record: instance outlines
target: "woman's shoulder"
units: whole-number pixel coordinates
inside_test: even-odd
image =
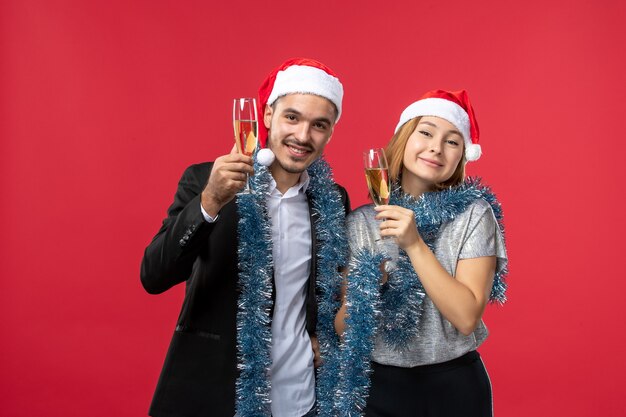
[[[375,212],[374,208],[374,204],[369,203],[371,204],[366,204],[359,207],[351,211],[351,212],[348,216],[348,218],[353,217],[366,217],[371,215]]]
[[[496,219],[491,206],[489,202],[482,198],[478,198],[469,204],[464,210],[453,217],[450,221],[446,222],[448,226],[452,226],[462,224],[468,224],[471,226],[487,219],[487,221],[495,223]]]
[[[352,250],[359,248],[371,248],[376,239],[380,238],[380,235],[378,222],[375,218],[376,212],[373,204],[368,204],[359,207],[352,211],[346,218],[346,229],[349,243]]]
[[[481,216],[487,212],[492,212],[493,214],[493,209],[490,203],[483,197],[479,197],[474,200],[468,203],[465,209],[459,214],[469,216]]]
[[[466,198],[472,199],[463,212],[478,217],[490,214],[494,219],[501,220],[502,216],[502,208],[495,194],[491,191],[490,187],[486,185],[478,178],[468,178],[460,189],[462,195]]]
[[[347,215],[346,219],[347,225],[362,223],[366,223],[372,221],[377,212],[374,209],[374,204],[365,204],[353,210]]]
[[[481,197],[482,198],[478,198],[471,203],[466,210],[467,211],[471,211],[482,214],[484,212],[492,210],[490,203],[485,199]]]

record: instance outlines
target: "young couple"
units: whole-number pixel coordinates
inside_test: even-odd
[[[506,262],[500,206],[487,187],[464,177],[465,163],[479,158],[478,127],[466,92],[432,91],[405,109],[386,151],[393,183],[390,205],[375,207],[369,204],[351,212],[347,191],[335,183],[322,153],[342,112],[343,86],[333,71],[318,61],[292,58],[270,73],[259,90],[260,142],[268,156],[250,158],[233,151],[211,162],[190,166],[183,175],[166,219],[145,252],[141,267],[141,282],[149,293],[158,294],[185,281],[185,298],[149,413],[152,417],[251,416],[295,417],[321,415],[412,416],[492,416],[490,380],[476,350],[488,335],[481,318],[489,300],[504,301]],[[239,194],[249,175],[253,194]]]

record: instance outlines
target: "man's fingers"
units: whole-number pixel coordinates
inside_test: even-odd
[[[246,173],[250,175],[252,175],[254,171],[253,167],[250,165],[246,163],[242,162],[234,162],[228,166],[228,170],[230,171],[234,171]]]
[[[252,166],[244,161],[231,161],[223,160],[220,164],[214,167],[214,171],[231,172],[242,172],[251,175],[255,172]]]
[[[226,163],[242,163],[251,166],[253,165],[253,161],[252,157],[235,153],[234,154],[230,154],[224,157],[223,162]]]
[[[223,175],[223,180],[244,181],[246,181],[248,177],[245,172],[237,171],[225,171]]]

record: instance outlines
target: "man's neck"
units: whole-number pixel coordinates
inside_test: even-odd
[[[274,167],[270,167],[270,171],[276,183],[276,187],[281,194],[285,194],[287,190],[288,190],[299,182],[302,173],[291,173],[287,172],[282,169]]]

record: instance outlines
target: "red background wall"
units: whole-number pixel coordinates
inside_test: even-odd
[[[138,1],[0,1],[0,278],[0,416],[145,416],[182,300],[182,286],[160,296],[148,296],[140,286],[138,271],[143,249],[158,228],[173,195],[178,178],[188,164],[215,158],[232,147],[231,99],[254,94],[265,74],[289,56],[308,56],[322,60],[343,77],[346,109],[326,152],[338,179],[351,193],[354,207],[364,203],[366,191],[361,169],[360,150],[387,142],[403,107],[431,88],[469,89],[480,122],[484,155],[468,169],[491,184],[504,205],[510,258],[510,301],[503,307],[490,307],[485,317],[492,334],[481,350],[493,381],[496,416],[623,416],[626,412],[623,396],[624,342],[623,202],[625,59],[624,1],[576,0],[510,2],[362,1],[268,2]]]

